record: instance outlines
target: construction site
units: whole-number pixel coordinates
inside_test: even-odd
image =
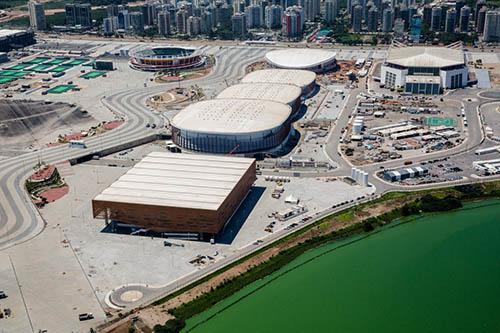
[[[40,101],[18,100],[5,100],[0,100],[0,134],[1,140],[0,149],[24,149],[39,142],[47,141],[49,137],[53,138],[55,133],[59,132],[64,133],[74,127],[82,127],[87,126],[95,121],[86,111],[75,105],[60,102]]]
[[[348,125],[345,129],[341,141],[341,149],[344,155],[355,165],[364,165],[393,159],[408,158],[422,154],[449,149],[463,142],[467,123],[464,111],[457,102],[453,105],[428,97],[404,97],[396,99],[389,95],[362,94]],[[407,160],[407,164],[412,162]]]

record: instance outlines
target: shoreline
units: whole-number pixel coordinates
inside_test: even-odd
[[[357,235],[363,237],[369,236],[374,230],[382,230],[385,226],[393,225],[398,219],[411,216],[415,219],[423,215],[414,212],[410,215],[404,213],[404,207],[413,207],[425,196],[432,195],[437,203],[450,197],[457,198],[460,203],[478,201],[500,197],[500,181],[481,184],[449,187],[445,188],[410,192],[390,192],[375,200],[335,213],[320,220],[311,225],[297,231],[282,239],[263,248],[233,264],[198,281],[177,292],[163,298],[146,307],[126,313],[121,317],[123,318],[132,313],[139,316],[162,318],[167,322],[174,318],[183,322],[188,319],[207,310],[211,307],[254,282],[272,274],[285,266],[309,250],[314,249],[329,243],[341,241]]]
[[[248,285],[277,271],[307,251],[328,243],[367,233],[393,223],[402,217],[423,215],[414,212],[409,215],[405,215],[403,207],[410,207],[427,195],[434,195],[436,200],[442,200],[448,197],[454,198],[463,203],[485,199],[500,197],[500,181],[472,186],[457,186],[440,189],[410,192],[391,192],[371,202],[336,213],[321,220],[306,228],[299,230],[285,238],[260,250],[223,271],[218,272],[195,285],[187,287],[176,294],[168,296],[154,303],[153,306],[160,306],[171,315],[179,320],[184,321],[202,312]],[[247,263],[246,268],[235,275],[227,274],[236,267]],[[254,258],[263,255],[261,260],[248,265]],[[205,289],[199,286],[211,287]],[[182,298],[187,295],[190,299]],[[218,281],[210,281],[218,278]],[[436,201],[437,206],[441,204]]]
[[[189,320],[195,320],[196,316],[200,316],[199,321],[194,321],[181,332],[190,332],[197,329],[235,305],[264,288],[273,283],[280,278],[285,276],[289,273],[301,268],[322,257],[342,248],[355,244],[368,238],[393,228],[399,227],[414,222],[418,223],[421,219],[437,217],[444,214],[456,214],[462,211],[468,211],[495,206],[500,206],[500,198],[496,197],[491,197],[478,200],[472,200],[465,202],[463,207],[449,211],[434,213],[426,213],[418,215],[414,215],[402,218],[365,234],[357,234],[340,242],[335,241],[329,242],[305,252],[299,257],[295,259],[297,263],[290,262],[288,267],[282,267],[278,274],[274,273],[260,280],[255,281],[253,288],[249,285],[240,290],[241,295],[238,295],[236,299],[229,301],[231,302],[214,311],[210,308],[205,311],[194,316]],[[314,253],[311,257],[306,254],[319,249],[319,253]],[[306,256],[306,258],[301,257]]]

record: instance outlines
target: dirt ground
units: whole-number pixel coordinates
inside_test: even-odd
[[[39,141],[43,141],[48,134],[56,130],[72,128],[74,126],[85,126],[96,121],[85,111],[76,106],[58,102],[54,103],[46,103],[42,101],[6,100],[0,100],[0,149],[4,146],[9,149],[18,148],[24,148]]]
[[[490,79],[492,86],[492,88],[496,88],[500,87],[500,64],[485,64],[485,66],[484,67],[489,71],[490,75]]]

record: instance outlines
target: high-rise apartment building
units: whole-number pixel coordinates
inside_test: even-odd
[[[30,26],[33,30],[38,31],[47,29],[46,28],[46,21],[43,2],[41,3],[35,0],[31,0],[28,4],[28,10],[29,14]]]

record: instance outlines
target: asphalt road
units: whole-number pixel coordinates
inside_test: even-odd
[[[124,116],[126,120],[125,124],[112,131],[86,140],[88,148],[83,150],[62,146],[47,148],[0,161],[0,250],[10,247],[30,239],[43,230],[44,222],[24,190],[24,181],[33,170],[33,166],[40,160],[51,163],[87,155],[89,151],[96,151],[151,135],[155,131],[145,127],[147,123],[161,124],[163,120],[160,115],[153,112],[145,106],[145,100],[150,96],[177,86],[177,83],[111,92],[103,96],[100,102],[113,111]],[[245,66],[261,58],[265,54],[266,48],[223,47],[216,52],[216,64],[210,75],[188,82],[198,85],[205,90],[212,93],[224,88],[228,84],[233,84],[244,74]],[[259,246],[248,246],[232,256],[220,261],[206,269],[174,282],[162,288],[156,289],[138,286],[131,286],[116,290],[111,296],[116,303],[120,303],[120,294],[129,289],[141,289],[145,297],[138,302],[145,304],[183,286],[256,250]],[[481,126],[476,110],[481,101],[464,102],[469,126],[467,143],[446,151],[427,154],[411,160],[415,163],[425,160],[456,155],[475,149],[483,140]],[[356,103],[356,95],[364,89],[355,89],[351,93],[344,112],[341,113],[325,147],[327,155],[340,166],[334,173],[341,175],[349,174],[350,164],[339,155],[337,150],[341,129],[346,126],[350,114]],[[400,159],[363,167],[371,176],[370,182],[375,185],[378,194],[394,189],[412,190],[376,179],[373,175],[383,166],[387,168],[401,166],[404,161]],[[455,101],[462,101],[472,93],[467,90],[460,90],[445,97]],[[264,245],[283,237],[294,230],[282,230],[266,238]],[[334,210],[326,210],[307,223],[312,223],[317,219],[330,213]],[[442,184],[425,185],[424,188],[444,186],[449,184]]]
[[[91,151],[103,150],[112,146],[146,137],[154,133],[152,129],[146,127],[147,123],[162,124],[163,121],[159,115],[146,108],[145,100],[150,96],[177,86],[176,82],[137,89],[132,89],[116,92],[102,98],[101,102],[111,110],[122,115],[126,120],[125,124],[112,131],[86,140],[87,149],[70,148],[66,145],[41,149],[37,151],[0,161],[0,250],[7,248],[25,241],[35,236],[43,230],[44,222],[24,189],[24,181],[33,172],[33,168],[39,160],[49,163],[62,161],[86,155]],[[246,49],[238,48],[222,48],[216,54],[216,64],[211,74],[189,82],[208,90],[225,88],[226,82],[235,81],[244,74],[245,67],[263,56],[265,50],[257,48]]]

